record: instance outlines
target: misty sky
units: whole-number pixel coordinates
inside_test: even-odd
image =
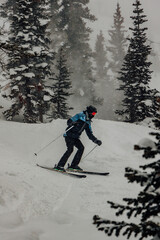
[[[136,1],[134,0],[90,0],[89,7],[91,9],[91,13],[92,13],[99,19],[95,22],[88,25],[93,29],[93,33],[91,36],[92,38],[91,43],[93,46],[95,42],[96,34],[101,30],[102,30],[105,37],[107,38],[108,36],[108,32],[113,24],[113,15],[115,12],[117,2],[119,2],[121,7],[122,16],[124,17],[124,25],[126,26],[126,30],[128,30],[128,27],[132,26],[132,21],[130,17],[133,13],[133,8],[132,4]],[[154,41],[155,43],[155,48],[160,51],[160,0],[141,0],[142,6],[144,10],[144,12],[147,16],[148,20],[147,26],[148,28],[147,35],[149,39]],[[0,3],[4,2],[6,0],[0,0]]]
[[[89,8],[91,9],[91,13],[93,13],[98,19],[97,21],[91,24],[90,25],[93,30],[94,30],[94,34],[92,34],[93,38],[95,38],[95,34],[102,30],[105,36],[107,37],[108,32],[113,24],[113,14],[115,13],[117,1],[118,2],[120,3],[122,16],[124,17],[124,25],[126,26],[126,30],[128,30],[128,27],[132,26],[132,21],[130,18],[131,15],[133,15],[133,8],[132,4],[136,1],[134,0],[90,0]],[[159,44],[156,44],[156,48],[160,49],[160,4],[160,0],[141,0],[141,3],[144,10],[144,14],[147,15],[148,23],[147,21],[148,32],[147,30],[147,35],[149,39],[154,41]]]

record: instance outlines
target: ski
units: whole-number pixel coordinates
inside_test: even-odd
[[[105,176],[109,175],[109,172],[100,172],[88,171],[82,170],[84,171],[79,171],[68,169],[65,171],[69,172],[73,172],[81,174],[85,174],[98,175]]]
[[[36,166],[41,167],[41,168],[55,172],[56,172],[66,175],[77,178],[86,178],[86,175],[83,174],[83,175],[76,174],[76,173],[77,172],[73,173],[66,171],[59,171],[54,169],[50,167],[43,166],[38,164],[36,164]]]

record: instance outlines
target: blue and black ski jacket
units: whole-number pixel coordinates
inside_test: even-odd
[[[66,130],[68,130],[64,135],[65,137],[67,136],[71,138],[79,138],[83,131],[85,130],[88,137],[88,138],[94,142],[98,141],[97,140],[97,138],[93,135],[91,127],[91,121],[88,117],[87,119],[87,113],[88,112],[84,111],[77,114],[69,119],[68,118],[67,124],[68,126]],[[67,129],[71,128],[70,130]]]

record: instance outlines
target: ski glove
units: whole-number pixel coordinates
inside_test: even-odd
[[[93,142],[100,146],[102,143],[102,141],[97,139]]]

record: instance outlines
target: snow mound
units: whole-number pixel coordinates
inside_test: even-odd
[[[149,147],[154,150],[157,150],[156,143],[152,140],[148,138],[143,138],[138,142],[138,146],[143,147],[141,148],[145,148]]]

